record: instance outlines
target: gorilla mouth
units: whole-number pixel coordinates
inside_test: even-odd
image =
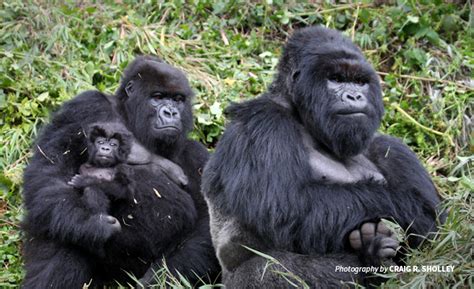
[[[101,159],[106,159],[107,160],[113,158],[111,156],[107,155],[98,155],[97,157]]]
[[[155,130],[160,131],[180,131],[180,128],[176,126],[170,126],[172,125],[164,126],[159,126],[155,125],[154,128]]]
[[[336,112],[337,115],[346,116],[366,116],[367,114],[368,113],[364,110],[363,110],[357,109],[359,110],[340,110]]]

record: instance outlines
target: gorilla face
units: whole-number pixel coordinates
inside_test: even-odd
[[[96,151],[94,158],[94,162],[97,166],[102,167],[108,167],[113,166],[118,163],[117,158],[119,145],[119,141],[114,138],[99,137],[95,140],[94,144]]]
[[[136,60],[125,73],[125,77],[122,86],[125,92],[125,96],[121,98],[124,94],[116,93],[122,101],[129,126],[139,141],[148,147],[163,146],[168,146],[173,144],[179,139],[185,136],[187,132],[191,130],[192,126],[191,100],[193,93],[184,74],[177,69],[155,58],[143,57]]]
[[[152,133],[157,137],[159,137],[166,134],[171,136],[180,134],[183,128],[181,120],[181,115],[180,111],[183,111],[183,104],[185,100],[184,96],[180,95],[177,95],[173,97],[167,98],[161,93],[157,92],[150,100],[151,105],[155,110],[156,116],[150,118],[152,130]]]
[[[338,34],[327,39],[321,39],[316,36],[312,37],[303,49],[302,56],[292,70],[290,77],[289,93],[293,104],[297,111],[301,121],[310,133],[314,140],[342,159],[359,154],[368,144],[380,124],[383,113],[383,105],[381,97],[381,90],[377,75],[373,69],[365,60],[359,49]]]
[[[88,162],[96,167],[111,167],[124,162],[127,158],[131,148],[131,135],[122,124],[111,122],[109,123],[95,123],[90,126],[88,130],[88,146],[89,158]]]

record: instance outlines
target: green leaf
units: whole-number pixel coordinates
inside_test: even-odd
[[[45,91],[47,92],[44,92],[37,96],[36,100],[40,102],[42,102],[46,100],[46,98],[47,100],[49,96],[49,92]]]
[[[212,114],[216,116],[216,118],[220,118],[222,115],[222,110],[220,106],[220,103],[216,101],[210,108],[211,115]]]
[[[412,23],[418,23],[419,21],[419,17],[417,16],[412,16],[408,15],[407,18],[408,21]]]

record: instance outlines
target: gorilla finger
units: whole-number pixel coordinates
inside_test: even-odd
[[[121,230],[121,226],[119,221],[114,217],[107,215],[109,216],[105,216],[105,219],[107,223],[111,225],[114,229],[119,231]]]
[[[67,184],[73,187],[78,187],[79,185],[77,180],[70,180]]]
[[[105,216],[104,219],[105,219],[107,223],[112,224],[114,224],[119,221],[114,217],[110,216]]]
[[[82,178],[82,176],[80,175],[75,175],[71,180],[72,182],[76,182],[76,183],[80,181]]]
[[[359,230],[355,230],[351,232],[349,236],[349,241],[352,248],[358,250],[362,248],[362,242],[361,235]]]
[[[388,248],[388,247],[396,249],[399,245],[399,241],[395,239],[387,237],[387,238],[382,239],[380,242],[380,247],[383,248]]]
[[[375,237],[375,233],[376,225],[375,223],[366,223],[364,224],[363,224],[360,231],[361,231],[362,237],[363,242],[366,243],[370,242],[371,239]]]
[[[181,176],[179,180],[182,186],[187,186],[189,182],[187,177],[183,175],[184,176]]]
[[[395,249],[391,248],[386,248],[379,250],[377,253],[378,256],[382,258],[391,258],[395,256],[397,251]]]
[[[383,222],[379,222],[377,225],[377,235],[384,235],[388,237],[390,237],[393,233]]]

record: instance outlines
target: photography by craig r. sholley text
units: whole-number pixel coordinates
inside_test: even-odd
[[[398,266],[394,265],[388,266],[369,266],[365,267],[361,266],[343,266],[339,265],[335,267],[335,272],[348,273],[358,274],[361,273],[367,274],[368,273],[377,273],[381,274],[394,273],[407,273],[411,272],[418,273],[449,273],[454,271],[454,265],[424,265],[402,266]]]

